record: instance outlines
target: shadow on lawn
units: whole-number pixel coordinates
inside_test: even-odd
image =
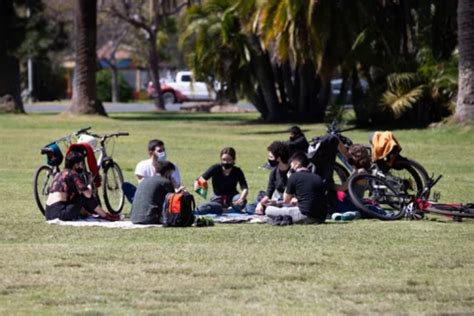
[[[129,121],[187,121],[191,122],[194,121],[198,122],[205,121],[236,122],[243,124],[254,124],[258,123],[258,119],[251,118],[247,115],[222,113],[215,114],[203,113],[159,112],[154,112],[150,113],[142,112],[144,113],[125,114],[121,113],[121,114],[110,113],[109,116],[114,119],[118,120]]]

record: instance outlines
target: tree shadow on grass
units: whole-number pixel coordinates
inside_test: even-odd
[[[194,121],[198,122],[207,121],[213,121],[228,122],[246,124],[254,124],[259,121],[247,114],[212,113],[213,114],[205,113],[193,113],[171,112],[153,112],[149,113],[143,112],[138,113],[110,113],[109,117],[117,120],[130,121],[187,121],[191,122]]]

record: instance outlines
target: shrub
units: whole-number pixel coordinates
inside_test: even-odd
[[[103,69],[96,73],[96,81],[97,97],[100,101],[105,102],[110,102],[112,99],[112,77],[110,69]],[[119,102],[126,102],[133,99],[133,89],[125,80],[120,74],[118,74],[119,96]]]

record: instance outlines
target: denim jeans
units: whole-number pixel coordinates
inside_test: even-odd
[[[240,194],[237,194],[233,196],[215,196],[215,195],[211,197],[210,202],[204,203],[198,206],[195,212],[199,215],[214,214],[219,215],[225,212],[236,212],[240,213],[245,208],[246,202],[245,200],[243,205],[233,205],[233,201],[234,202],[240,199]]]

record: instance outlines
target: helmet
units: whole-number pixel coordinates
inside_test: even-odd
[[[94,150],[95,148],[97,143],[96,138],[90,135],[85,134],[81,134],[78,140],[78,143],[86,143],[90,145]]]
[[[84,155],[84,154],[78,151],[70,151],[66,156],[65,162],[66,168],[70,168],[76,164],[76,163],[84,161],[85,156]]]

